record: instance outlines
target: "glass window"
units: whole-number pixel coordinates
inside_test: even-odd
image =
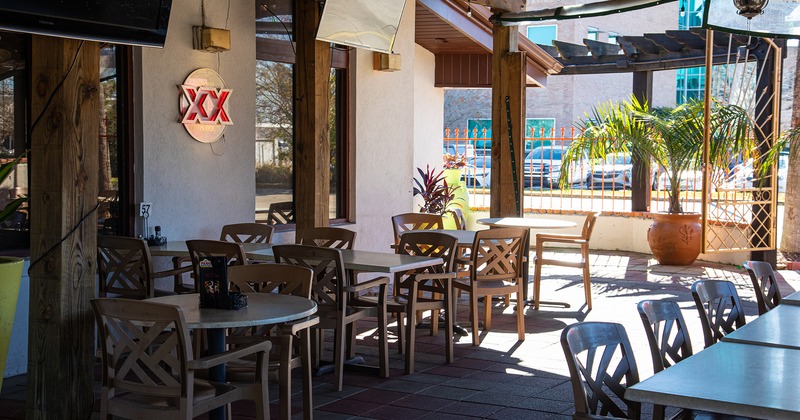
[[[527,37],[533,42],[537,44],[548,45],[552,45],[552,41],[556,39],[557,35],[557,25],[539,25],[537,26],[531,26],[527,27]]]
[[[613,32],[609,32],[608,35],[608,43],[617,44],[618,42],[619,33]]]
[[[256,135],[255,144],[256,220],[273,224],[293,224],[294,182],[294,76],[294,60],[296,53],[293,43],[293,2],[289,0],[256,0],[256,42],[257,46],[256,83]],[[330,219],[346,219],[345,183],[346,163],[346,99],[347,61],[343,50],[332,50],[332,67],[330,71],[330,203]]]
[[[599,34],[599,29],[594,27],[588,27],[587,39],[593,40],[597,42]]]

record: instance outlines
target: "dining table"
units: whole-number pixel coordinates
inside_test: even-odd
[[[800,306],[781,304],[771,310],[730,333],[722,337],[722,341],[787,348],[794,349],[800,351],[800,317]]]
[[[239,310],[231,310],[207,308],[199,308],[199,294],[184,294],[165,296],[148,299],[148,301],[179,306],[182,310],[188,329],[204,329],[207,333],[209,354],[218,354],[226,351],[226,328],[245,327],[276,324],[294,321],[311,316],[317,311],[317,304],[312,300],[297,296],[271,293],[249,293],[247,297],[247,307]],[[221,365],[209,369],[209,380],[226,383],[225,365]],[[213,410],[209,414],[210,419],[225,419],[226,413],[224,407]]]
[[[800,291],[797,291],[781,299],[781,304],[791,305],[796,306],[800,306]]]

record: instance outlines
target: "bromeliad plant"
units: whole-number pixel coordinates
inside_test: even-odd
[[[18,197],[7,204],[0,212],[0,225],[4,222],[19,209],[22,204],[28,201],[28,197]],[[15,166],[25,157],[27,156],[27,151],[11,161],[5,163],[0,166],[0,184],[2,184],[10,175]]]
[[[456,198],[455,192],[460,186],[451,186],[447,184],[443,171],[437,172],[435,166],[432,170],[428,164],[423,172],[422,168],[417,168],[420,178],[414,178],[413,196],[420,195],[423,199],[423,203],[420,208],[420,212],[430,213],[442,215],[446,213],[451,205],[461,206],[455,202]]]
[[[593,108],[586,118],[577,123],[583,132],[582,136],[572,142],[565,153],[563,166],[578,161],[587,154],[590,159],[604,159],[609,153],[630,153],[634,159],[655,164],[664,169],[668,179],[669,213],[681,213],[680,192],[681,173],[702,167],[704,127],[704,102],[695,100],[674,108],[649,108],[647,103],[640,103],[633,95],[630,100],[624,100],[615,104],[610,101]],[[711,105],[710,122],[710,161],[714,167],[725,167],[731,154],[748,153],[755,149],[755,143],[751,135],[751,120],[744,109],[738,106],[714,101]],[[567,182],[562,171],[561,183]]]

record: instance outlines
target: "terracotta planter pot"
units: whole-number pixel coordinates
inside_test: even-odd
[[[675,214],[665,213],[653,213],[654,221],[648,231],[648,242],[655,258],[661,265],[691,265],[701,252],[702,228],[700,215],[695,213],[679,213]]]

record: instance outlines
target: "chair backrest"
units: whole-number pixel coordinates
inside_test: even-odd
[[[252,264],[229,267],[228,278],[232,285],[244,293],[273,293],[288,294],[311,299],[311,285],[314,273],[310,268],[286,264],[270,263],[268,264]]]
[[[224,225],[222,228],[219,240],[224,241],[242,243],[270,243],[274,229],[273,227],[262,223],[240,223]]]
[[[345,273],[341,250],[334,248],[325,248],[306,245],[275,245],[272,249],[276,262],[301,266],[313,270],[314,276],[311,286],[311,298],[317,302],[320,311],[326,308],[330,309],[335,308],[340,311],[344,311],[347,305],[347,295],[344,290],[348,284],[348,278]]]
[[[225,257],[228,265],[242,265],[247,264],[246,254],[241,244],[233,242],[209,240],[187,240],[186,243],[192,262],[193,270],[195,279],[200,279],[200,260],[204,257],[209,257],[218,256]],[[195,284],[195,292],[198,288]]]
[[[601,212],[591,212],[587,214],[582,230],[582,239],[586,240],[590,240],[593,230],[596,224],[597,219]]]
[[[759,315],[762,315],[781,303],[781,296],[776,277],[771,265],[769,263],[761,261],[746,261],[743,266],[749,274],[754,288],[759,310]]]
[[[426,213],[406,213],[393,216],[392,221],[395,245],[399,244],[401,233],[410,230],[420,230],[443,229],[444,227],[443,219],[441,215]]]
[[[458,230],[467,230],[467,224],[466,217],[462,209],[456,207],[448,210],[448,212],[452,215],[455,222],[456,228]]]
[[[638,370],[628,337],[623,326],[615,323],[597,322],[583,322],[567,326],[561,333],[561,343],[569,368],[576,410],[576,417],[586,418],[595,415],[623,418],[638,419],[641,413],[641,405],[636,402],[625,400],[624,395],[626,388],[639,382]]]
[[[289,201],[290,202],[283,202],[271,203],[268,209],[268,214],[266,224],[271,225],[278,225],[295,223],[295,211],[293,202]]]
[[[348,249],[353,249],[356,233],[348,229],[333,227],[313,227],[311,228],[298,228],[296,234],[296,244],[308,245],[327,248]]]
[[[397,254],[442,258],[444,262],[441,266],[433,268],[438,272],[448,272],[455,271],[455,258],[457,254],[457,247],[458,243],[457,238],[447,234],[438,232],[412,231],[402,235],[398,247],[395,249]],[[430,270],[430,266],[424,270]]]
[[[99,281],[99,293],[100,297],[112,296],[133,299],[153,298],[155,289],[151,275],[152,269],[150,252],[146,243],[143,239],[115,236],[99,235],[97,239],[97,254]]]
[[[98,324],[102,352],[103,386],[104,392],[117,393],[128,392],[142,397],[155,396],[171,400],[173,407],[192,406],[193,386],[193,373],[186,368],[192,357],[189,335],[182,310],[177,306],[134,300],[101,298],[90,301]]]
[[[528,229],[515,227],[497,228],[478,231],[475,236],[470,255],[471,263],[470,267],[472,280],[477,282],[484,281],[513,281],[521,279],[523,259],[527,251],[523,245],[527,243]]]
[[[650,347],[654,373],[659,372],[692,355],[693,353],[687,326],[677,303],[673,301],[661,300],[646,300],[641,302],[637,306]]]
[[[705,347],[709,347],[725,335],[745,325],[746,321],[739,297],[734,285],[730,281],[714,280],[699,280],[692,285],[691,290],[700,317],[704,335]]]

